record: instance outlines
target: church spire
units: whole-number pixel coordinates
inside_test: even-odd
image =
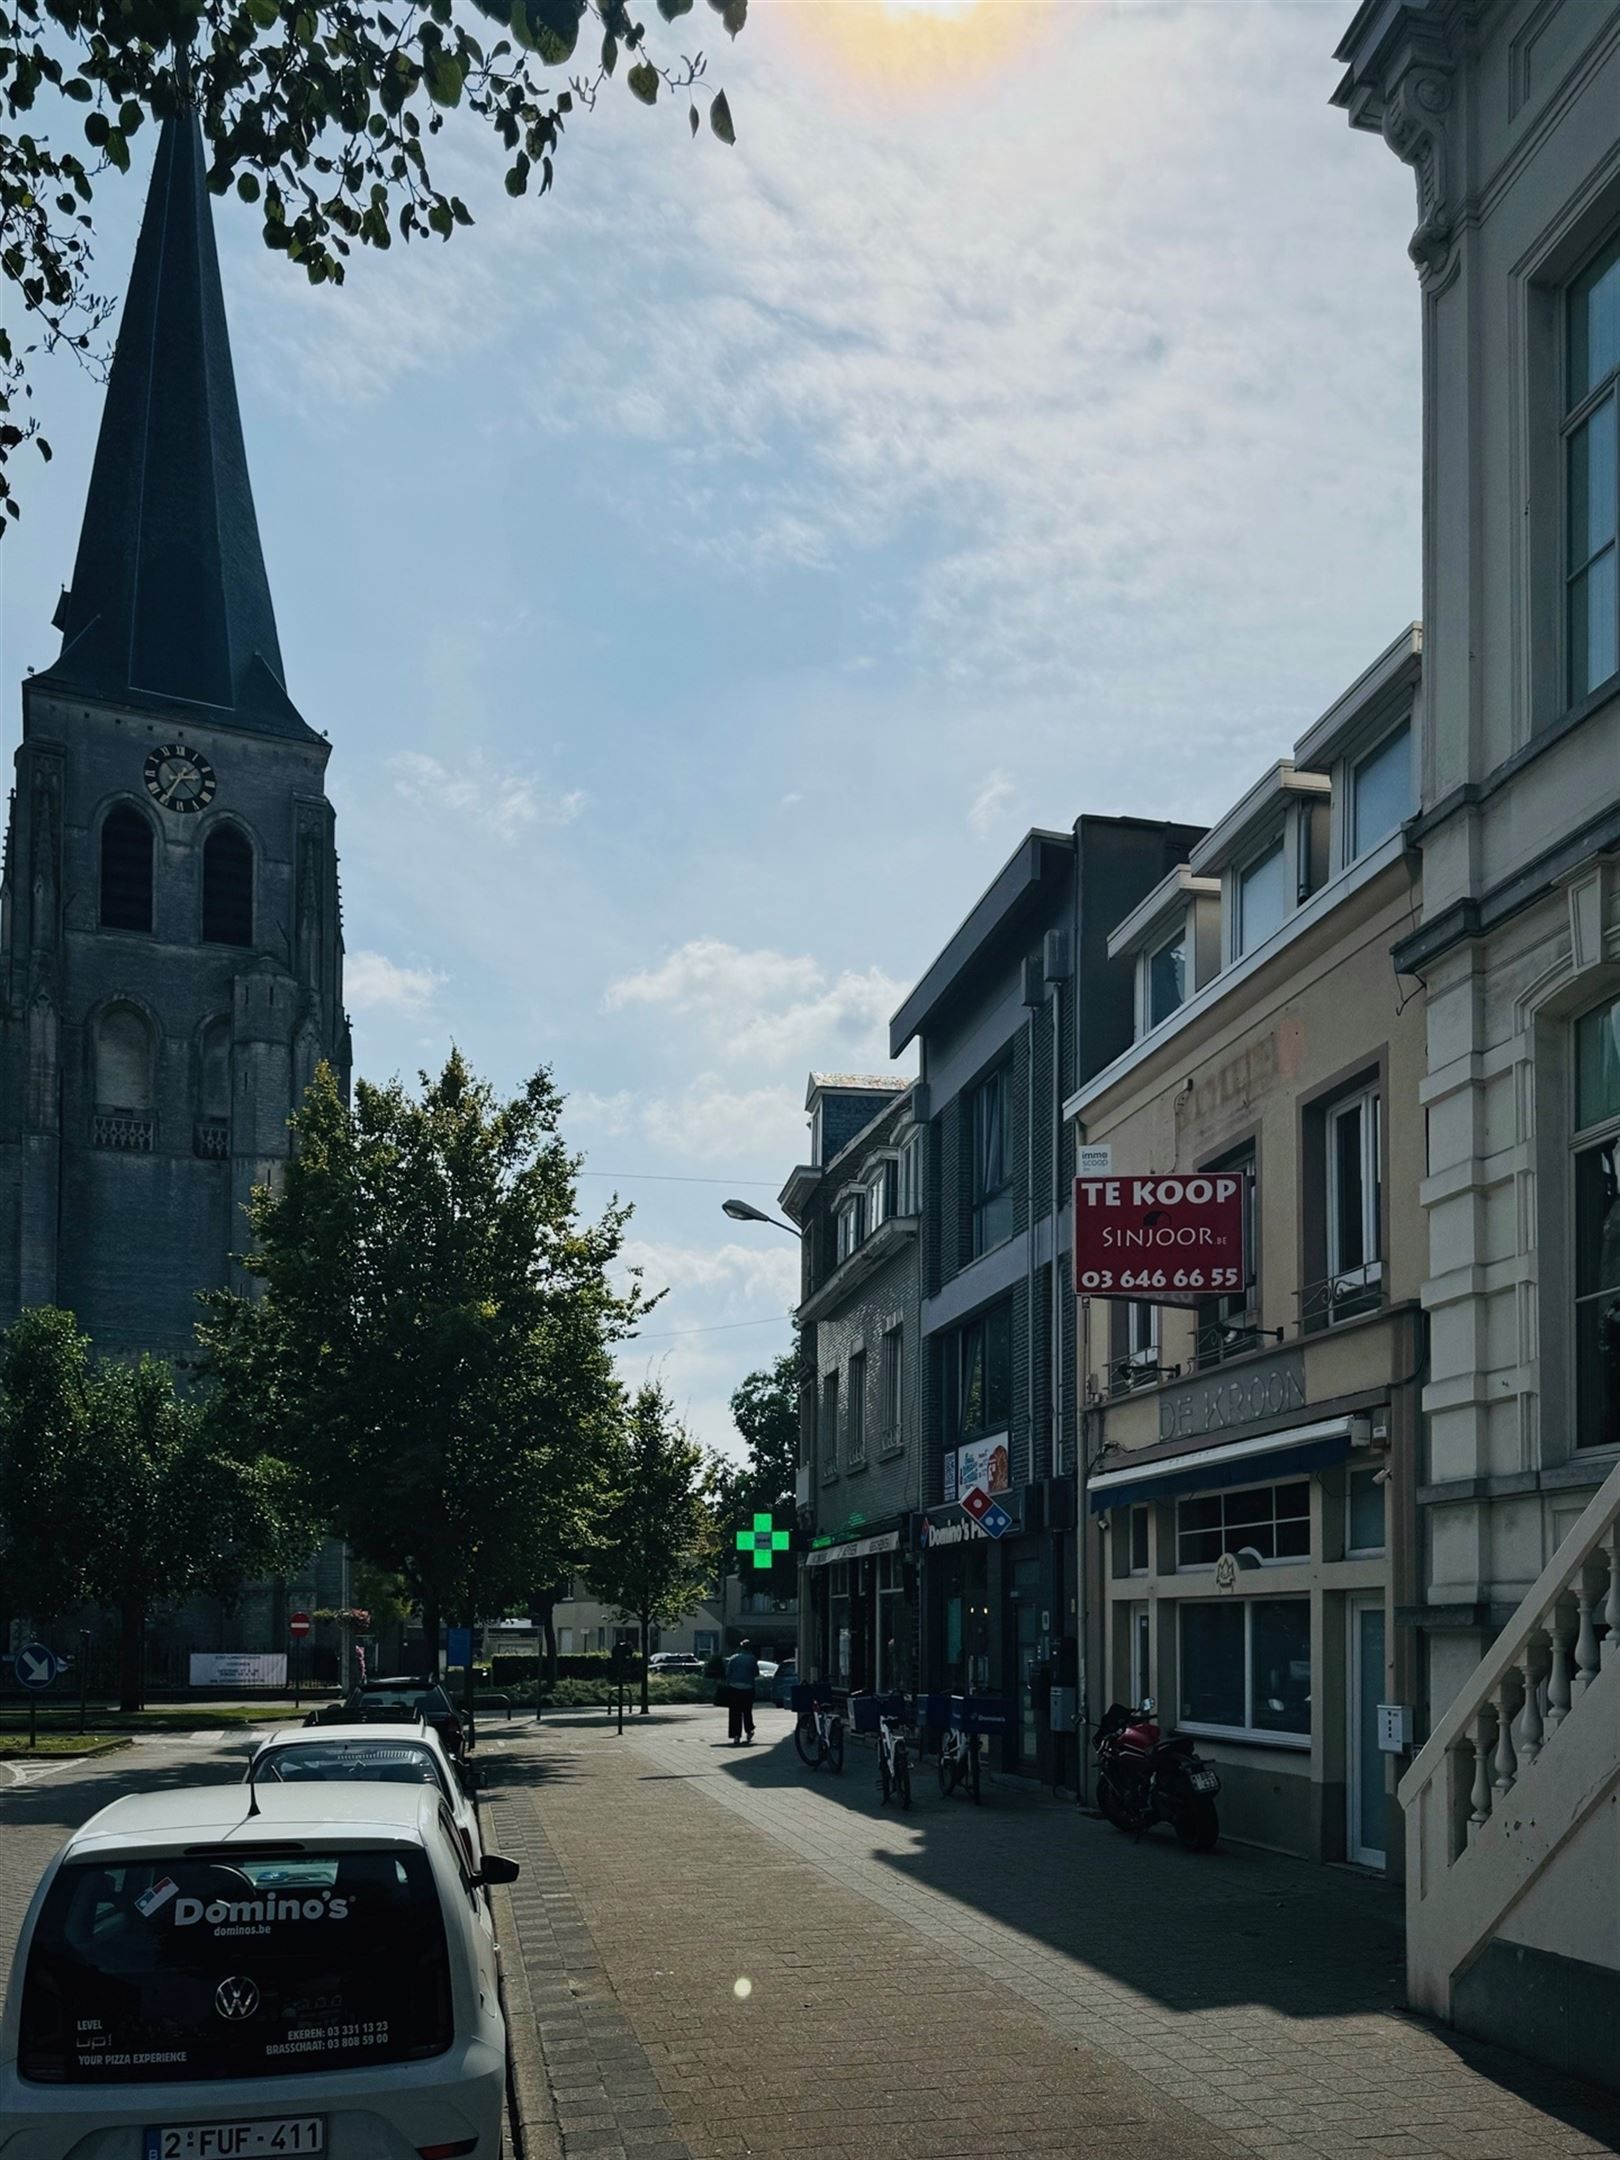
[[[288,699],[242,437],[199,127],[194,112],[164,122],[119,331],[72,583],[54,617],[64,645],[48,676],[65,686],[122,703],[201,706],[217,721],[303,740],[312,734]]]

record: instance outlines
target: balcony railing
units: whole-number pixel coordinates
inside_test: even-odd
[[[1306,1286],[1298,1292],[1300,1333],[1308,1335],[1380,1309],[1385,1301],[1381,1262],[1375,1261],[1359,1268],[1344,1272]]]
[[[1164,1380],[1177,1375],[1179,1368],[1162,1366],[1156,1351],[1131,1353],[1115,1361],[1107,1368],[1106,1389],[1109,1396],[1114,1398],[1157,1385]]]
[[[1197,1330],[1195,1340],[1195,1366],[1200,1369],[1216,1366],[1260,1348],[1264,1344],[1282,1339],[1282,1331],[1262,1329],[1256,1315],[1246,1314],[1203,1324]]]
[[[194,1155],[201,1159],[220,1161],[228,1159],[230,1152],[230,1130],[228,1120],[214,1119],[201,1119],[194,1126]]]
[[[124,1112],[97,1110],[92,1117],[92,1143],[94,1147],[126,1152],[152,1152],[155,1120],[150,1116],[140,1116]]]

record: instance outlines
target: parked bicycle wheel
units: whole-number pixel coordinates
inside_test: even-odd
[[[887,1804],[891,1796],[892,1783],[888,1763],[884,1755],[880,1739],[878,1763],[880,1794],[880,1804]]]
[[[834,1772],[841,1773],[844,1765],[844,1730],[842,1719],[833,1719],[829,1727],[826,1746],[826,1759]]]
[[[937,1770],[941,1798],[949,1798],[958,1782],[960,1764],[951,1756],[948,1745],[942,1745],[937,1761]]]
[[[911,1802],[911,1782],[909,1750],[902,1745],[896,1751],[894,1783],[900,1806],[904,1809],[909,1809]]]
[[[795,1729],[795,1745],[801,1760],[812,1769],[817,1767],[820,1757],[820,1741],[814,1717],[801,1717]]]

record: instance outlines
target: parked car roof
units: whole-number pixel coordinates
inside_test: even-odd
[[[249,1812],[242,1785],[185,1787],[125,1795],[91,1817],[72,1834],[65,1849],[65,1858],[105,1857],[122,1851],[221,1844],[262,1845],[284,1835],[290,1839],[352,1842],[407,1839],[415,1843],[442,1803],[433,1788],[365,1783],[348,1786],[314,1783],[300,1786],[253,1786],[259,1805]]]
[[[393,1728],[380,1733],[377,1723],[352,1721],[343,1723],[333,1722],[313,1729],[301,1724],[278,1727],[256,1738],[254,1753],[276,1746],[328,1746],[349,1743],[371,1747],[413,1745],[443,1751],[441,1742],[431,1725],[418,1728]]]

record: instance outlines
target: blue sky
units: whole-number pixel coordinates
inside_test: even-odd
[[[724,1445],[730,1388],[787,1342],[797,1256],[785,1235],[720,1217],[728,1188],[767,1204],[805,1145],[801,1098],[810,1068],[884,1065],[887,1016],[1029,824],[1065,825],[1083,810],[1209,819],[1237,795],[1418,611],[1418,294],[1404,244],[1415,218],[1410,174],[1327,106],[1349,0],[1096,5],[1081,0],[759,0],[734,47],[701,5],[663,49],[705,40],[736,117],[737,148],[688,137],[683,108],[642,111],[619,86],[571,131],[550,199],[511,203],[479,146],[447,138],[442,157],[479,222],[452,242],[358,259],[342,291],[304,287],[233,200],[217,214],[246,434],[291,693],[331,738],[358,1068],[377,1077],[438,1061],[453,1038],[503,1086],[545,1060],[572,1097],[566,1130],[588,1159],[587,1198],[633,1199],[632,1255],[669,1294],[625,1368],[662,1373],[701,1438]],[[47,619],[71,564],[101,398],[69,362],[49,360],[38,383],[56,462],[25,466],[26,521],[5,549],[3,688],[14,742],[21,672],[55,654]],[[100,276],[123,284],[151,136],[131,181],[101,198]]]

